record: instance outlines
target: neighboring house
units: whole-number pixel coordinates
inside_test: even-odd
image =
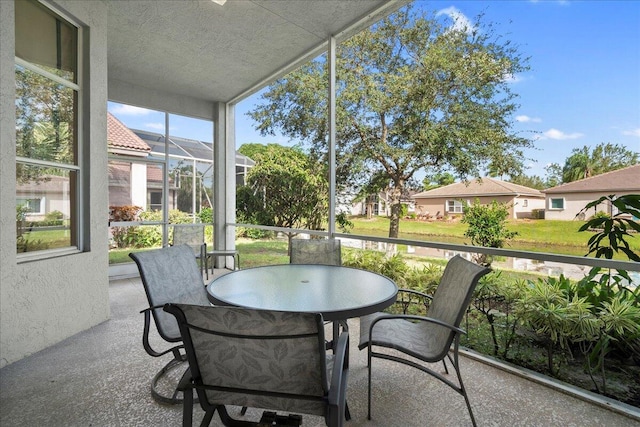
[[[108,171],[109,206],[124,206],[128,205],[139,206],[144,210],[159,208],[161,203],[163,178],[162,173],[162,168],[151,163],[138,162],[123,159],[122,161],[114,160],[109,160]],[[144,159],[148,158],[151,152],[151,147],[137,135],[110,113],[107,113],[107,140],[108,152],[112,155],[122,155],[127,157]],[[169,181],[169,208],[174,209],[177,188],[170,176]]]
[[[68,204],[64,202],[69,200],[69,178],[65,176],[47,175],[43,175],[36,179],[32,179],[25,183],[18,183],[16,189],[16,204],[24,206],[29,210],[25,214],[25,221],[28,222],[44,220],[47,213],[58,211],[62,213],[64,219],[69,219]]]
[[[368,195],[365,200],[361,200],[351,203],[350,212],[351,215],[384,216],[391,216],[391,190],[386,190],[378,193]],[[401,203],[407,205],[408,209],[408,212],[415,212],[415,202],[412,196],[416,191],[405,191],[401,196]]]
[[[566,220],[573,220],[587,204],[601,197],[614,194],[618,196],[628,194],[640,194],[640,164],[632,166],[550,188],[542,191],[546,197],[545,219]],[[597,211],[601,211],[611,214],[615,214],[614,207],[607,203],[603,203],[596,207]],[[595,211],[591,210],[586,216],[594,215]]]
[[[419,218],[440,218],[446,216],[462,216],[464,204],[473,204],[477,198],[479,203],[485,205],[494,201],[505,204],[508,208],[510,219],[532,218],[534,210],[544,210],[544,196],[539,190],[491,178],[486,177],[481,179],[475,179],[467,183],[461,182],[452,184],[416,194],[413,197],[416,203],[416,213]]]
[[[211,172],[213,161],[213,143],[173,136],[169,136],[170,150],[170,155],[175,159],[179,159],[196,162],[200,172],[204,173]],[[157,154],[163,157],[165,146],[165,136],[159,133],[143,130],[132,129],[131,131],[145,143],[149,146],[152,154]],[[255,161],[237,151],[236,150],[235,158],[236,186],[241,186],[245,184],[247,174],[249,169],[255,166]]]
[[[160,209],[162,197],[162,168],[151,163],[125,161],[121,162],[110,160],[109,165],[109,205],[132,205],[139,206],[146,210]],[[177,194],[180,187],[180,177],[173,174],[171,169],[178,166],[186,166],[186,179],[191,179],[192,170],[196,168],[204,178],[208,187],[212,187],[213,143],[178,137],[169,136],[169,151],[172,162],[169,166],[169,209],[177,209]],[[165,136],[159,133],[129,128],[108,112],[108,143],[109,153],[126,155],[130,157],[163,157],[165,148]],[[248,169],[256,165],[253,160],[236,151],[236,185],[243,185]]]

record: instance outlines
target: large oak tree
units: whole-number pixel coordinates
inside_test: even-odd
[[[339,45],[336,52],[337,86],[336,132],[338,185],[352,188],[370,182],[371,177],[385,174],[392,197],[389,237],[398,237],[401,206],[399,197],[420,170],[428,174],[448,171],[463,179],[478,176],[490,165],[495,170],[513,173],[522,168],[523,150],[531,142],[512,131],[512,116],[518,106],[510,86],[513,77],[527,69],[527,61],[509,41],[498,35],[479,16],[471,28],[444,21],[441,16],[414,11],[410,5]],[[249,113],[263,135],[281,133],[308,145],[311,153],[319,158],[327,152],[328,71],[326,57],[320,57],[272,84],[262,96],[262,103]]]

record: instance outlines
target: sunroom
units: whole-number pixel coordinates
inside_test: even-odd
[[[212,164],[213,248],[235,250],[236,167],[235,106],[270,83],[326,50],[330,62],[337,44],[406,4],[409,0],[327,1],[234,0],[222,1],[134,1],[106,0],[97,2],[17,0],[0,2],[0,119],[1,127],[0,216],[2,224],[0,251],[0,368],[5,368],[116,317],[109,277],[109,208],[108,163],[115,160],[108,152],[106,110],[109,101],[164,113],[165,138],[169,141],[172,115],[210,122],[213,143]],[[55,83],[58,100],[52,101],[74,118],[75,128],[63,155],[54,157],[18,150],[16,101],[19,97],[16,81],[19,74]],[[16,217],[16,192],[27,170],[40,177],[52,169],[65,178],[55,189],[64,194],[62,207],[55,209],[65,213],[70,230],[61,247],[15,252],[22,231],[13,224]],[[632,263],[493,249],[477,249],[490,255],[511,256],[542,262],[638,270]],[[362,244],[402,244],[426,250],[461,251],[460,245],[355,236]],[[328,229],[312,234],[346,239],[355,237],[341,233],[335,228],[335,182],[330,186]],[[164,228],[163,243],[168,239],[168,211],[158,223]],[[165,183],[169,179],[166,163],[153,161],[163,168]],[[335,143],[333,134],[328,146]]]

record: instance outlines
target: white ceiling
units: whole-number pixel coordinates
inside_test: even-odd
[[[153,90],[178,94],[210,101],[236,101],[254,91],[268,79],[279,76],[293,62],[325,45],[330,35],[338,35],[346,30],[348,35],[406,4],[407,0],[229,0],[222,6],[208,0],[108,0],[108,68],[109,78]]]

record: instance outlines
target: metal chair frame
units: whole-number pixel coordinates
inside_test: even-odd
[[[209,426],[216,409],[224,426],[238,427],[262,427],[266,425],[259,421],[236,420],[230,416],[224,404],[210,402],[207,391],[218,391],[237,399],[238,395],[242,395],[318,402],[326,407],[324,415],[326,424],[331,427],[343,427],[346,407],[346,390],[348,371],[348,332],[344,331],[340,336],[333,359],[333,367],[331,371],[331,378],[327,378],[326,366],[318,366],[326,371],[317,379],[329,383],[322,386],[325,393],[304,395],[294,392],[284,392],[276,387],[269,389],[246,385],[210,384],[205,383],[202,369],[197,354],[192,337],[192,330],[202,334],[246,341],[256,340],[257,345],[256,349],[261,349],[259,341],[310,339],[316,338],[319,360],[326,360],[324,345],[324,330],[321,314],[303,313],[283,314],[292,318],[288,322],[300,322],[295,316],[303,316],[310,321],[315,316],[315,333],[292,334],[260,328],[260,324],[253,322],[259,330],[257,333],[234,332],[225,330],[228,325],[218,328],[212,317],[202,310],[220,310],[227,314],[240,310],[257,314],[255,319],[263,319],[273,317],[274,313],[283,313],[265,310],[253,310],[231,307],[212,306],[191,308],[201,312],[201,316],[206,318],[208,324],[214,323],[217,329],[210,329],[202,323],[193,325],[188,321],[184,310],[190,306],[182,304],[166,304],[163,310],[174,315],[178,322],[190,366],[189,375],[184,376],[179,387],[184,393],[185,398],[183,406],[183,426],[191,426],[193,421],[193,394],[187,391],[195,390],[198,395],[200,406],[206,412],[200,426]],[[281,355],[270,355],[267,351],[260,350],[261,357],[269,357],[269,366],[280,366]],[[265,409],[278,409],[278,403],[272,403],[274,407],[265,407]],[[225,370],[229,368],[224,361],[218,360]],[[273,413],[266,412],[264,418],[270,419]],[[208,348],[213,344],[204,342]],[[302,419],[285,417],[290,420]],[[217,400],[226,398],[217,396]]]
[[[451,312],[447,313],[450,317],[455,316],[450,324],[438,318],[414,315],[378,313],[361,318],[361,335],[360,350],[367,348],[368,380],[368,419],[371,419],[372,381],[372,358],[380,358],[411,366],[438,379],[463,396],[473,425],[477,425],[460,371],[459,358],[459,342],[461,334],[467,334],[459,326],[465,313],[469,306],[473,292],[480,278],[491,270],[472,263],[457,255],[449,261],[438,289],[442,287],[445,296],[439,296],[438,290],[433,297],[417,291],[402,289],[398,293],[408,293],[410,298],[417,298],[415,303],[430,307],[427,315],[433,310],[439,313],[447,294],[446,287],[462,287],[463,292],[457,306],[451,307]],[[397,335],[405,330],[421,323],[437,325],[448,330],[448,334],[438,342],[439,346],[431,349],[431,353],[421,353],[419,348],[412,348]],[[443,375],[413,360],[401,357],[401,353],[423,362],[430,363],[442,361],[445,369],[445,373],[450,374],[444,357],[448,358],[456,373],[458,384]],[[464,270],[464,283],[453,283],[450,279],[455,269]],[[398,354],[375,351],[374,346],[384,347],[397,351]],[[398,301],[405,313],[410,303],[408,299],[402,298]],[[378,329],[378,334],[374,333],[376,325],[390,327],[386,331]],[[396,322],[413,322],[412,325]]]

